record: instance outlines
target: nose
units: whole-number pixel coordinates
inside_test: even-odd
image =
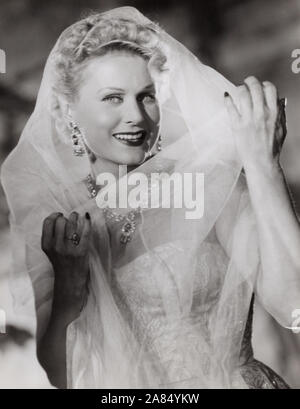
[[[124,117],[126,123],[140,124],[140,123],[144,121],[144,117],[143,108],[135,98],[128,102],[124,108],[125,108]]]

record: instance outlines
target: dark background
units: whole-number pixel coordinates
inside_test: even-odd
[[[297,206],[300,210],[300,74],[291,72],[292,50],[300,47],[300,0],[197,0],[124,1],[68,0],[0,0],[0,48],[6,52],[6,74],[0,74],[0,164],[17,142],[23,127],[33,108],[46,58],[62,30],[84,15],[85,11],[94,10],[104,11],[114,7],[126,5],[134,6],[154,20],[190,49],[205,63],[211,65],[235,84],[240,84],[247,75],[255,75],[261,80],[271,80],[278,88],[280,95],[288,98],[287,114],[288,134],[281,156],[281,162]],[[32,323],[14,315],[7,283],[11,260],[8,225],[8,207],[0,185],[0,308],[6,312],[7,320],[6,334],[0,334],[0,387],[47,387],[48,383],[45,375],[37,363],[35,356],[34,341],[30,334]],[[269,365],[285,378],[294,387],[300,387],[300,335],[293,334],[279,326],[258,304],[255,311],[254,334],[254,348],[256,357]]]

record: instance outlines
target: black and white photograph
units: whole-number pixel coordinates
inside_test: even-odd
[[[300,389],[300,0],[134,0],[1,0],[0,7],[0,389],[95,389],[104,394],[98,396],[98,403],[124,403],[130,406],[138,402],[137,393],[144,391],[144,403],[198,403],[200,389]]]

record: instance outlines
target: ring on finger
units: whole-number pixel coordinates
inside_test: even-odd
[[[72,241],[73,244],[77,246],[78,244],[79,246],[80,239],[79,235],[75,232],[74,232],[71,237],[67,237],[66,239]]]

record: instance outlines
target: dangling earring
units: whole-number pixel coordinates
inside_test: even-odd
[[[71,134],[73,150],[73,154],[76,156],[82,156],[84,155],[86,151],[84,146],[82,142],[82,136],[81,132],[76,124],[72,121],[70,123],[71,130]]]
[[[162,140],[161,135],[159,135],[158,138],[156,145],[156,153],[153,153],[150,148],[150,145],[148,150],[145,154],[145,156],[143,162],[151,158],[156,155],[156,154],[162,150],[161,142]],[[151,134],[152,136],[152,133]]]
[[[161,135],[159,135],[157,145],[157,150],[158,152],[162,150],[162,148],[161,144],[162,140]]]

